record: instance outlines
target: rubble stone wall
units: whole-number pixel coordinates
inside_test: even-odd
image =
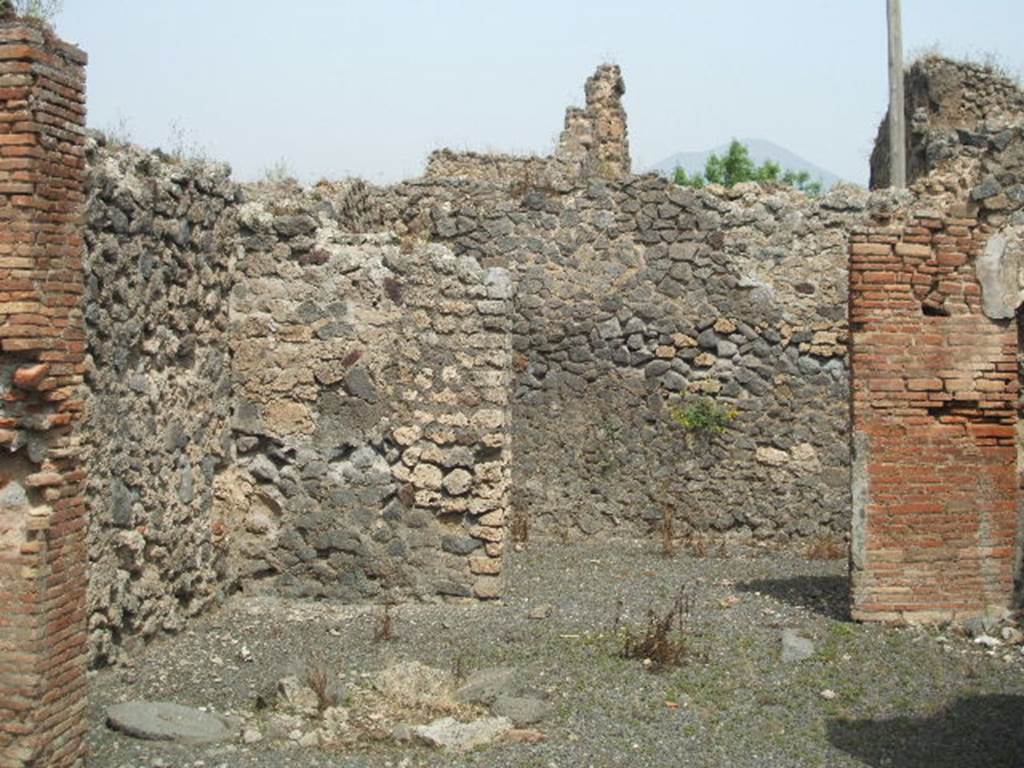
[[[850,237],[888,216],[901,227],[914,194],[940,207],[965,198],[983,214],[977,237],[1014,241],[1020,143],[1004,124],[956,132],[955,176],[930,174],[904,197],[840,187],[817,199],[783,188],[684,189],[656,176],[630,176],[621,77],[615,67],[602,67],[588,83],[586,108],[569,110],[561,147],[552,158],[516,158],[436,152],[427,177],[382,188],[351,180],[304,189],[290,185],[234,187],[223,169],[125,148],[98,146],[91,153],[86,312],[90,352],[92,552],[92,635],[95,661],[113,657],[126,638],[170,630],[232,588],[356,600],[499,594],[502,550],[512,512],[538,537],[649,533],[670,510],[680,534],[723,534],[748,540],[782,542],[849,532],[850,484],[847,259]],[[724,432],[693,437],[671,415],[705,398],[732,416]],[[1016,290],[1004,285],[1002,304],[1016,302]],[[995,272],[1014,271],[1008,256]]]
[[[963,177],[981,157],[1005,147],[1009,137],[1005,132],[1020,123],[1024,110],[1024,93],[1018,84],[989,66],[929,55],[914,63],[905,74],[905,122],[907,126],[907,180],[912,182],[922,179],[942,166],[957,165]],[[870,161],[871,189],[886,187],[889,183],[888,118],[881,122]],[[995,141],[995,147],[990,143],[989,136]]]
[[[585,83],[585,108],[570,106],[566,111],[563,130],[553,154],[549,156],[522,156],[443,149],[433,152],[428,160],[424,178],[458,178],[482,181],[500,181],[529,186],[585,177],[619,178],[630,175],[631,169],[626,114],[621,101],[626,88],[618,65],[605,64],[598,67]]]
[[[465,178],[486,181],[513,181],[528,184],[531,180],[544,178],[551,171],[552,161],[549,157],[521,156],[470,152],[458,152],[448,149],[441,149],[431,153],[428,159],[425,174],[426,178]]]
[[[378,227],[447,245],[456,253],[509,269],[517,285],[513,332],[515,378],[512,393],[513,505],[537,531],[564,534],[647,532],[670,504],[683,530],[723,531],[770,540],[846,533],[848,522],[848,479],[845,267],[848,231],[867,216],[868,194],[846,186],[818,200],[787,189],[688,190],[652,175],[612,181],[594,177],[561,187],[436,179],[410,182],[370,193]],[[704,396],[737,413],[728,431],[697,447],[666,418],[670,408]]]
[[[270,192],[243,205],[241,213],[241,259],[231,301],[236,463],[218,484],[218,518],[226,532],[239,578],[247,589],[351,600],[421,596],[498,597],[509,484],[508,400],[510,279],[502,269],[483,270],[471,257],[454,257],[445,246],[400,242],[393,234],[355,235],[340,230],[332,208],[314,194]]]
[[[230,355],[227,342],[228,299],[233,283],[235,212],[240,192],[225,165],[185,161],[131,147],[110,146],[92,139],[89,155],[85,316],[89,351],[89,414],[85,434],[89,445],[90,561],[90,631],[94,664],[110,660],[119,653],[123,639],[174,631],[218,597],[224,587],[223,551],[212,517],[214,477],[226,469],[232,456],[229,423],[231,408]]]

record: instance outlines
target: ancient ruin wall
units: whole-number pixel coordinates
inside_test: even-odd
[[[853,236],[850,256],[854,440],[853,594],[855,615],[863,619],[949,619],[976,615],[991,605],[1005,607],[1013,604],[1021,554],[1020,440],[1018,391],[1022,367],[1017,320],[1024,282],[1024,95],[1010,82],[977,65],[930,59],[916,65],[907,76],[916,123],[910,137],[910,176],[918,176],[904,209]]]
[[[566,112],[563,130],[553,154],[549,156],[521,156],[441,149],[431,153],[427,163],[425,179],[456,178],[490,181],[512,182],[518,185],[554,185],[564,189],[566,184],[582,177],[596,176],[614,178],[629,176],[631,171],[626,114],[621,101],[626,88],[618,65],[605,64],[598,67],[585,83],[585,107],[569,107]]]
[[[982,312],[982,291],[974,270],[984,238],[974,217],[954,218],[925,213],[913,217],[903,226],[871,228],[853,236],[851,247],[851,304],[855,469],[854,614],[859,619],[920,620],[963,618],[983,612],[988,604],[1009,607],[1013,598],[1018,512],[1016,435],[1018,378],[1016,323],[990,319]]]
[[[670,505],[680,533],[712,531],[775,541],[847,531],[850,508],[844,267],[849,235],[889,202],[846,187],[815,200],[786,189],[686,190],[657,177],[523,176],[497,163],[483,180],[461,172],[377,189],[353,180],[314,188],[251,188],[244,206],[222,172],[131,150],[98,147],[93,156],[88,307],[94,408],[95,496],[93,641],[97,660],[112,657],[125,637],[175,628],[227,588],[356,599],[443,595],[497,595],[509,500],[537,534],[647,533]],[[971,195],[986,212],[985,227],[999,227],[1019,187],[1003,160],[1020,147],[996,132],[974,153]],[[737,414],[726,433],[695,443],[667,418],[674,404],[706,396]],[[122,425],[127,441],[111,440],[103,423]],[[930,179],[949,198],[967,187]],[[230,340],[225,323],[230,289]]]
[[[729,531],[765,539],[844,533],[848,523],[848,468],[845,348],[845,259],[848,228],[865,217],[867,194],[847,187],[816,201],[791,190],[744,187],[729,191],[691,191],[652,176],[608,181],[593,176],[562,190],[541,183],[529,186],[441,179],[406,183],[370,194],[381,227],[397,229],[406,236],[438,241],[485,264],[507,266],[517,283],[513,332],[515,379],[513,391],[513,505],[539,533],[635,533],[649,530],[672,503],[681,529]],[[666,418],[671,405],[692,396],[706,396],[739,413],[728,431],[703,447],[694,446]]]
[[[430,153],[424,175],[428,178],[467,178],[485,181],[517,181],[524,184],[531,180],[545,178],[551,169],[552,161],[550,157],[522,156],[469,152],[458,152],[448,149],[441,149]]]
[[[241,209],[242,254],[231,304],[236,464],[218,480],[218,512],[240,581],[246,589],[353,600],[440,596],[498,597],[509,484],[507,418],[509,356],[508,313],[511,285],[503,270],[483,270],[473,258],[453,256],[445,247],[399,241],[393,234],[354,235],[340,231],[332,207],[316,193],[270,189]]]
[[[929,56],[914,63],[905,73],[905,122],[907,126],[907,180],[913,183],[944,166],[959,165],[962,176],[982,157],[1005,148],[1010,136],[1006,130],[1019,123],[1024,112],[1024,93],[1016,83],[990,66]],[[888,119],[884,118],[880,125],[870,161],[870,187],[874,189],[889,186]],[[994,138],[997,146],[989,146],[989,135]]]
[[[211,517],[214,479],[230,463],[230,362],[227,341],[228,299],[233,279],[235,208],[239,193],[226,165],[182,160],[128,146],[108,146],[100,136],[91,140],[89,155],[89,197],[86,215],[86,322],[89,350],[89,413],[85,434],[89,445],[90,565],[90,634],[94,664],[116,658],[125,639],[176,630],[218,596],[223,587],[223,551]]]
[[[0,765],[5,768],[82,766],[84,751],[87,563],[81,441],[77,431],[83,406],[81,390],[85,346],[80,299],[83,292],[81,223],[85,109],[84,54],[38,26],[0,17],[0,351],[0,440],[3,450],[0,459]]]
[[[586,104],[584,108],[569,107],[566,112],[563,131],[554,155],[557,160],[578,165],[582,176],[594,175],[606,178],[616,178],[630,175],[632,171],[628,141],[627,118],[621,101],[626,87],[618,65],[602,64],[585,83],[585,96]]]

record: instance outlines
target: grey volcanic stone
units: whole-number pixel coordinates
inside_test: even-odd
[[[795,630],[787,629],[783,631],[781,638],[781,658],[783,662],[791,662],[804,660],[814,655],[815,649],[812,641],[799,635]]]
[[[991,176],[989,176],[971,190],[971,196],[973,200],[980,201],[994,196],[1000,192],[1002,188],[997,179]]]
[[[378,395],[377,389],[365,368],[361,367],[356,367],[345,378],[344,383],[346,390],[352,395],[360,398],[370,403],[376,403]]]
[[[491,708],[492,713],[499,716],[508,718],[518,727],[534,724],[539,722],[547,716],[550,710],[549,704],[539,699],[530,697],[520,697],[503,695],[496,698]]]
[[[139,739],[165,741],[193,744],[214,743],[232,739],[236,733],[225,718],[193,708],[167,702],[133,701],[110,706],[107,710],[107,723],[110,728]]]
[[[456,691],[455,695],[456,699],[463,702],[489,705],[501,696],[510,696],[514,691],[514,682],[515,670],[510,667],[497,667],[478,671],[472,675],[463,686]]]
[[[504,717],[484,718],[467,723],[462,723],[451,717],[446,717],[425,725],[412,727],[413,738],[429,746],[439,747],[461,752],[491,743],[512,729],[512,722]]]

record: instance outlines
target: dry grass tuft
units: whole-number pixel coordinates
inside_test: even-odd
[[[529,521],[527,513],[519,509],[515,509],[511,515],[510,528],[510,535],[513,542],[518,543],[527,543],[529,536]]]
[[[833,536],[820,536],[809,542],[805,549],[805,556],[811,560],[836,560],[845,559],[848,555],[848,549],[845,541],[840,538]]]
[[[396,638],[393,619],[391,612],[393,605],[390,603],[386,603],[375,627],[373,640],[377,643],[393,641]]]
[[[305,680],[306,684],[316,697],[318,711],[321,715],[329,708],[337,704],[330,690],[330,676],[326,665],[320,658],[311,658],[307,665]]]
[[[652,608],[648,609],[646,623],[637,627],[621,626],[617,617],[615,629],[622,638],[622,647],[619,653],[621,658],[641,660],[650,671],[657,672],[681,665],[686,657],[693,654],[684,626],[684,617],[689,614],[689,598],[684,587],[680,589],[666,614],[660,615]]]

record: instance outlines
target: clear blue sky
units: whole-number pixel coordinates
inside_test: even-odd
[[[56,24],[59,34],[89,51],[89,124],[102,129],[126,127],[136,143],[165,147],[181,138],[232,164],[239,179],[254,178],[281,158],[304,180],[355,175],[379,182],[420,174],[427,152],[439,146],[485,150],[548,152],[557,136],[567,104],[582,102],[582,83],[599,62],[610,59],[623,67],[635,170],[640,170],[678,151],[707,149],[735,136],[769,139],[846,178],[865,183],[871,142],[886,103],[885,0],[288,0],[67,0]],[[931,47],[956,56],[992,56],[1014,75],[1024,74],[1024,0],[904,0],[904,35],[908,55]]]

